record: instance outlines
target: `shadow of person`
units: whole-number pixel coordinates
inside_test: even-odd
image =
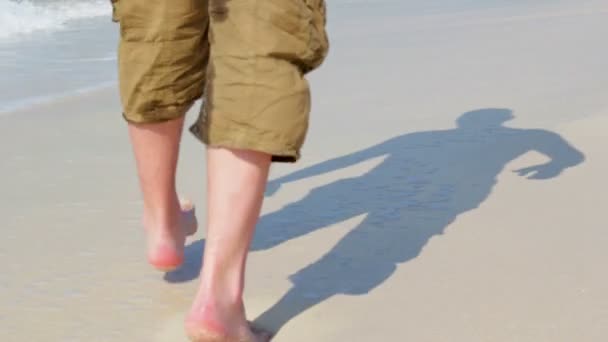
[[[295,316],[336,294],[362,295],[368,293],[391,276],[398,264],[416,258],[432,236],[442,234],[445,228],[460,214],[476,208],[489,196],[499,174],[507,163],[530,151],[537,151],[550,158],[550,162],[517,170],[521,176],[539,180],[557,177],[566,169],[582,163],[585,157],[557,134],[545,130],[509,128],[502,124],[514,118],[510,109],[486,108],[465,113],[457,119],[457,129],[421,132],[402,135],[364,150],[323,162],[269,182],[268,194],[275,192],[284,184],[334,171],[378,157],[384,157],[381,163],[363,175],[339,180],[312,190],[305,198],[261,218],[251,250],[269,249],[284,242],[360,215],[366,215],[364,220],[340,240],[327,254],[290,277],[293,286],[278,302],[259,317],[255,322],[277,331]],[[167,282],[185,282],[196,278],[200,271],[204,239],[187,246],[184,267],[164,275]]]
[[[517,170],[520,175],[539,180],[557,177],[567,168],[583,163],[585,157],[557,134],[543,130],[510,128],[502,125],[513,118],[511,110],[488,108],[464,113],[457,121],[457,129],[421,132],[399,136],[367,149],[318,164],[271,181],[268,186],[268,194],[274,193],[283,184],[341,169],[377,157],[384,157],[383,161],[368,172],[360,176],[339,180],[312,190],[306,197],[262,218],[251,250],[265,250],[284,242],[365,213],[363,221],[342,238],[327,254],[290,277],[293,286],[278,302],[259,317],[255,322],[277,331],[294,317],[336,294],[360,295],[368,293],[389,278],[400,264],[417,257],[431,237],[442,234],[444,230],[458,215],[476,208],[489,196],[499,174],[508,162],[530,151],[537,151],[550,158],[550,162]]]

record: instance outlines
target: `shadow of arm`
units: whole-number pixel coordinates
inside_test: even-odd
[[[552,160],[544,164],[529,167],[514,171],[522,176],[526,176],[530,179],[548,179],[553,178],[559,175],[566,169],[581,164],[585,159],[584,154],[572,146],[564,139],[559,135],[555,133],[544,131],[536,131],[533,138],[533,144],[532,149],[538,151]]]

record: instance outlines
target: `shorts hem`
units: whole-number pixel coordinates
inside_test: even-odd
[[[194,103],[194,102],[188,104],[168,107],[145,112],[129,113],[128,114],[124,112],[122,114],[124,119],[129,123],[138,124],[159,123],[173,120],[178,119],[184,117]]]
[[[190,127],[190,132],[200,141],[204,144],[209,147],[249,150],[264,153],[271,155],[272,162],[283,163],[295,163],[301,158],[299,149],[290,147],[288,143],[280,143],[281,139],[277,138],[276,134],[250,129],[244,129],[236,125],[231,125],[219,127],[215,126],[213,128],[214,132],[210,132],[210,128],[201,128],[198,123]]]

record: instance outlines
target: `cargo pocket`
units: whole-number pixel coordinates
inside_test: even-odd
[[[259,44],[254,45],[261,50],[260,54],[288,61],[297,66],[303,74],[307,73],[318,67],[324,60],[328,50],[328,41],[325,29],[326,21],[326,10],[324,0],[258,0],[255,12],[255,26],[258,30]]]
[[[329,41],[326,29],[327,16],[326,15],[326,4],[324,0],[304,0],[309,10],[309,15],[307,19],[307,29],[309,33],[308,48],[303,59],[304,63],[304,73],[310,72],[320,66],[326,58],[329,48]]]

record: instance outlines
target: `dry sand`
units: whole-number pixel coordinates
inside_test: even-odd
[[[605,216],[608,205],[608,96],[608,4],[604,1],[558,1],[541,5],[513,5],[500,8],[419,15],[398,12],[398,5],[367,15],[330,5],[332,52],[325,66],[311,77],[315,99],[312,126],[301,164],[274,166],[273,179],[293,179],[268,197],[250,260],[246,299],[251,317],[280,330],[275,341],[556,342],[600,342],[608,340],[608,228]],[[5,264],[0,276],[0,334],[2,341],[185,341],[181,323],[196,288],[202,243],[200,234],[190,242],[186,267],[170,275],[157,274],[145,264],[139,214],[141,205],[133,163],[114,88],[0,117],[0,221],[3,233],[0,255]],[[180,190],[194,199],[204,217],[204,150],[191,136],[185,136],[180,167]],[[548,162],[541,180],[529,179],[512,171]],[[515,118],[502,124],[506,110],[511,110]],[[464,112],[483,110],[456,123]],[[311,169],[306,168],[337,157],[344,157]]]

